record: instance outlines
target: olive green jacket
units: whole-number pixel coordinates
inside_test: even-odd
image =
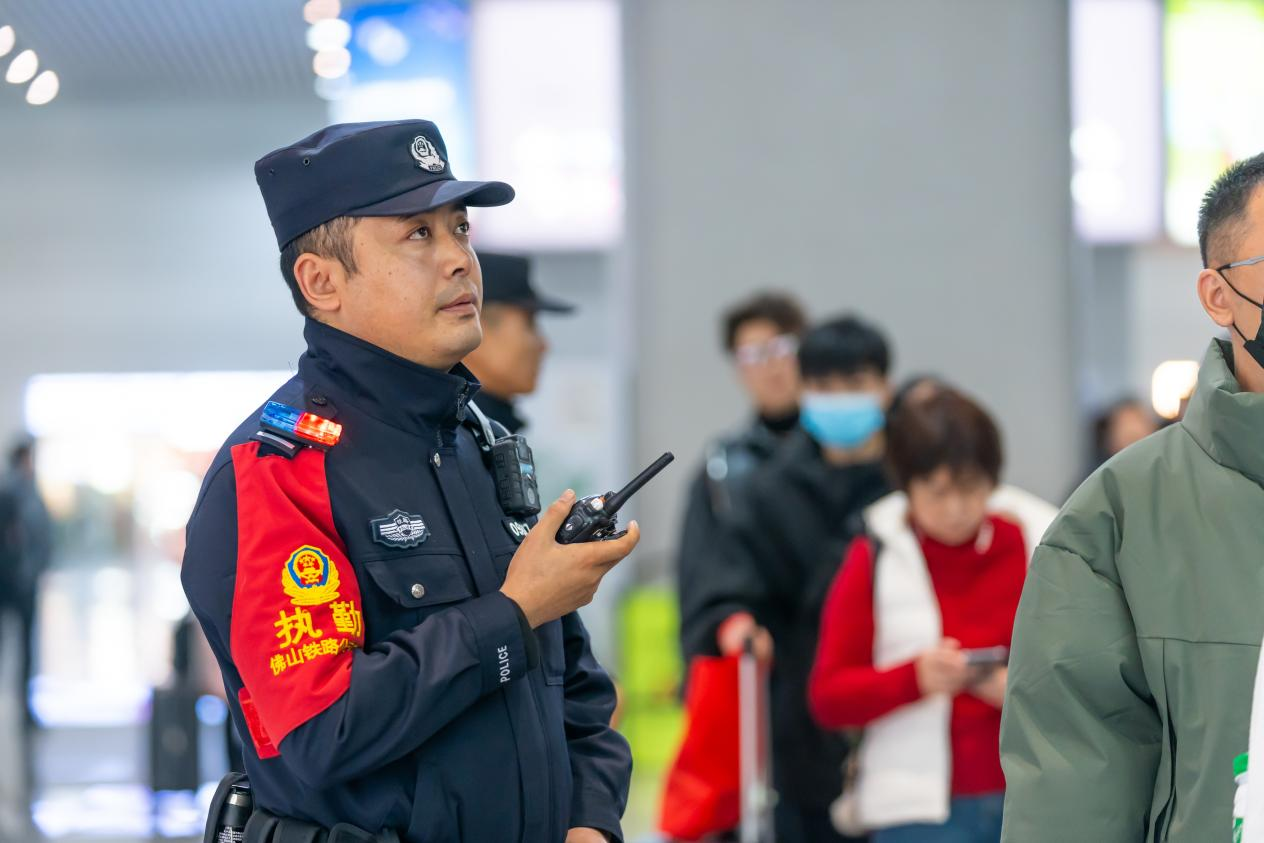
[[[1001,736],[1002,761],[1007,783],[1003,839],[1006,843],[1146,841],[1229,841],[1232,832],[1233,756],[1246,751],[1253,684],[1264,626],[1264,394],[1241,393],[1232,371],[1232,353],[1228,344],[1212,342],[1184,420],[1131,447],[1101,468],[1076,491],[1037,548],[1017,616]]]

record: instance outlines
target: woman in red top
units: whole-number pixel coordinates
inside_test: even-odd
[[[924,383],[893,409],[887,423],[887,462],[897,493],[875,504],[866,514],[868,536],[853,542],[828,597],[808,695],[813,715],[824,728],[864,728],[853,787],[835,806],[835,821],[844,827],[871,829],[873,843],[999,841],[1004,780],[999,760],[999,726],[1007,672],[1004,663],[1030,553],[1028,534],[1040,535],[1054,509],[1016,490],[996,490],[1002,459],[999,433],[990,416],[974,402],[946,386]],[[999,512],[998,507],[1022,510],[1025,518]]]

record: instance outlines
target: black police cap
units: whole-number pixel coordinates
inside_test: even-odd
[[[255,163],[255,173],[280,249],[307,231],[340,216],[407,216],[458,202],[471,206],[499,206],[514,199],[514,189],[503,182],[457,181],[451,172],[445,144],[436,124],[423,120],[400,121],[339,124],[329,126],[291,145],[270,153]]]
[[[560,300],[539,295],[532,287],[530,281],[530,264],[526,258],[512,255],[479,251],[478,256],[482,271],[484,304],[497,302],[514,305],[532,311],[541,311],[565,314],[574,310],[574,306]]]

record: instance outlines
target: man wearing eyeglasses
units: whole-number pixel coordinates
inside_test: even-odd
[[[853,315],[823,321],[804,333],[797,355],[803,382],[800,423],[762,466],[753,471],[702,552],[708,580],[700,585],[699,612],[714,636],[712,647],[727,656],[741,651],[747,640],[753,640],[755,655],[765,659],[776,649],[768,681],[772,784],[777,793],[773,821],[777,843],[837,843],[845,839],[833,829],[828,807],[842,792],[842,768],[849,746],[843,736],[819,729],[810,717],[806,689],[818,638],[820,614],[830,583],[859,528],[862,511],[889,492],[882,465],[884,412],[890,400],[891,349],[881,329]]]
[[[722,617],[712,617],[704,605],[709,583],[715,580],[714,557],[706,551],[716,538],[720,519],[728,514],[750,475],[772,455],[780,441],[797,426],[799,415],[800,379],[797,357],[799,339],[807,324],[801,308],[791,296],[766,291],[737,304],[724,315],[721,337],[755,416],[741,430],[717,438],[707,446],[703,465],[691,484],[677,558],[681,646],[686,663],[696,655],[717,655],[716,628]]]
[[[1195,285],[1202,307],[1229,338],[1212,340],[1201,368],[1198,385],[1182,421],[1133,445],[1102,467],[1073,495],[1035,553],[1015,627],[1001,737],[1002,761],[1007,782],[1003,838],[1007,841],[1202,841],[1228,837],[1234,813],[1234,758],[1247,750],[1253,684],[1264,626],[1264,382],[1264,154],[1230,166],[1209,189],[1201,207],[1198,230],[1203,267]]]

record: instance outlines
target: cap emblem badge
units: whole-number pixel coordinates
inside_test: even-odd
[[[446,165],[433,144],[423,135],[419,135],[414,139],[410,150],[413,157],[418,163],[418,167],[433,173],[443,172]]]

